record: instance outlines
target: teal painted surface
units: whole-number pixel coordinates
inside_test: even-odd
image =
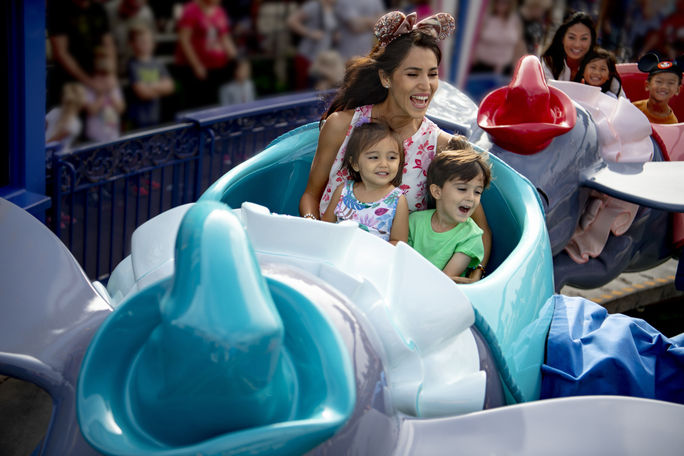
[[[538,195],[531,183],[495,156],[490,156],[493,166],[494,179],[483,203],[493,234],[492,256],[497,269],[490,268],[485,280],[463,286],[463,290],[486,321],[496,336],[507,365],[526,401],[539,399],[541,384],[541,365],[544,359],[545,341],[554,308],[546,302],[554,294],[552,256],[543,213],[538,200]],[[508,253],[504,262],[499,262],[501,241],[507,242],[503,249]]]
[[[266,206],[273,212],[281,214],[298,215],[299,200],[305,188],[319,133],[318,121],[298,128],[278,138],[270,144],[266,150],[235,167],[219,179],[204,192],[199,201],[211,200],[223,202],[234,208],[239,208],[242,202],[247,201]]]
[[[331,437],[348,419],[355,405],[354,373],[344,342],[316,305],[285,284],[264,278],[239,220],[223,203],[207,202],[195,204],[183,218],[176,243],[174,276],[139,292],[116,309],[98,331],[85,356],[79,380],[77,403],[79,423],[86,440],[104,454],[146,454],[175,455],[214,454],[302,454]]]
[[[499,345],[513,380],[525,401],[538,399],[541,385],[540,367],[543,361],[545,342],[553,311],[546,302],[553,294],[553,265],[548,235],[538,194],[530,182],[495,156],[490,155],[494,177],[490,188],[485,191],[482,201],[493,235],[493,247],[486,278],[474,284],[463,285],[462,289],[491,329]],[[245,201],[255,202],[281,214],[297,215],[299,198],[305,187],[318,136],[318,123],[313,123],[288,133],[275,141],[264,151],[233,169],[212,185],[199,199],[220,201],[237,208]],[[509,402],[515,402],[510,395]]]

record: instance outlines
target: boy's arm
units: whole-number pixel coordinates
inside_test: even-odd
[[[133,82],[131,85],[132,90],[138,99],[146,101],[156,99],[157,95],[156,90],[150,85],[143,82]]]
[[[339,201],[343,187],[344,187],[345,183],[341,183],[334,191],[329,204],[325,212],[321,217],[321,220],[334,223],[337,222],[337,217],[334,212],[335,209]]]
[[[409,232],[408,217],[409,215],[408,204],[404,195],[400,195],[395,214],[391,229],[389,242],[395,246],[400,240],[408,244],[408,236]]]
[[[156,91],[158,96],[164,96],[169,95],[175,91],[175,85],[173,79],[168,75],[163,77],[156,83]]]
[[[471,257],[461,252],[455,252],[442,271],[456,283],[471,283],[475,281],[472,277],[461,277],[461,275],[466,269],[472,260]]]

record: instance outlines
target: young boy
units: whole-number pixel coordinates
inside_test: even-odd
[[[219,89],[219,98],[221,105],[227,105],[251,102],[255,100],[256,94],[254,83],[251,78],[251,63],[247,58],[243,57],[236,58],[234,72],[232,80],[222,85]]]
[[[154,39],[151,29],[140,22],[130,27],[129,32],[129,42],[133,55],[128,64],[128,75],[131,88],[128,115],[132,128],[143,128],[157,126],[161,121],[161,98],[174,92],[175,87],[166,67],[163,63],[154,58]]]
[[[677,118],[669,105],[670,98],[679,94],[682,78],[682,70],[684,66],[684,55],[674,60],[661,60],[656,53],[650,52],[639,59],[638,66],[640,71],[649,73],[645,87],[649,95],[648,99],[633,102],[647,117],[651,123],[670,124],[679,123]]]
[[[409,216],[409,244],[457,283],[471,283],[478,279],[467,277],[472,271],[480,268],[484,253],[481,230],[471,217],[480,202],[481,193],[488,185],[491,179],[490,165],[486,156],[473,150],[465,141],[459,149],[450,148],[435,156],[428,169],[427,176],[427,186],[430,196],[435,202],[435,209],[415,212]]]

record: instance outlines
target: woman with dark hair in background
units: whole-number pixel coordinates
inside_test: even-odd
[[[574,81],[585,56],[597,46],[597,35],[595,23],[589,15],[583,12],[575,12],[557,29],[550,44],[541,56],[542,66],[547,79]]]

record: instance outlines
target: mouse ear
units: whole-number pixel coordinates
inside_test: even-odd
[[[660,60],[657,54],[652,52],[649,52],[641,57],[638,62],[638,69],[643,72],[650,72],[654,68],[655,68],[659,61]]]
[[[674,64],[678,67],[681,72],[684,72],[684,54],[679,56],[674,60]]]

